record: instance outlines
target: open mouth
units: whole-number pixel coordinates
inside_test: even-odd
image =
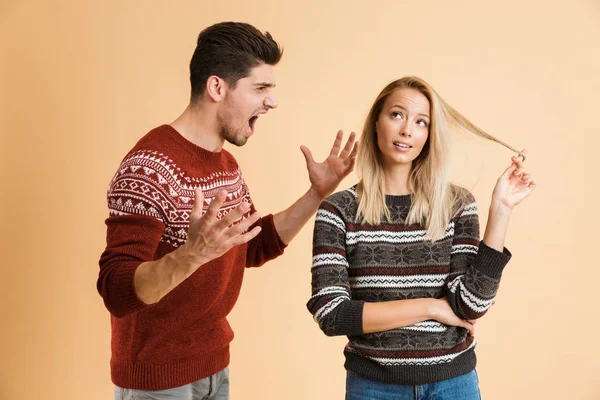
[[[265,114],[262,113],[260,114],[258,114],[251,117],[248,122],[249,128],[250,133],[253,133],[255,128],[256,122],[256,121]]]
[[[250,130],[254,131],[255,124],[258,119],[258,116],[254,116],[249,119]]]
[[[409,145],[404,143],[398,142],[393,142],[394,146],[404,149],[409,149],[413,147]]]

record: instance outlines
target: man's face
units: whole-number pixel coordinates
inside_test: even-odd
[[[217,115],[221,131],[221,136],[227,141],[237,146],[243,146],[249,138],[254,132],[257,119],[266,114],[269,110],[277,107],[277,102],[272,92],[275,85],[273,66],[266,64],[262,64],[251,70],[250,75],[237,81],[235,89],[229,88],[227,92],[223,103]]]

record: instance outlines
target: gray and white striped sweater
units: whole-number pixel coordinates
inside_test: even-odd
[[[452,308],[458,316],[467,320],[482,317],[494,301],[503,269],[511,257],[507,249],[501,253],[479,242],[479,226],[477,206],[470,192],[465,203],[456,206],[456,215],[449,223],[443,238],[433,243],[425,240],[424,226],[405,224],[411,203],[411,196],[385,196],[392,222],[381,222],[378,226],[356,223],[357,201],[354,187],[330,196],[321,204],[316,217],[313,240],[312,296],[306,305],[326,335],[346,335],[350,339],[344,351],[346,358],[345,368],[367,379],[400,384],[424,384],[452,378],[469,372],[475,368],[476,360],[474,349],[476,342],[465,329],[446,325],[430,320],[401,328],[377,333],[363,334],[362,315],[364,302],[378,302],[407,299],[447,297]]]

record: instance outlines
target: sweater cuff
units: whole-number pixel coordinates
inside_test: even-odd
[[[492,278],[499,279],[501,278],[502,272],[505,267],[510,260],[512,256],[509,250],[504,247],[502,252],[487,246],[482,240],[479,245],[479,249],[474,263],[477,270]]]
[[[282,254],[284,250],[287,246],[287,244],[283,242],[276,229],[273,218],[273,213],[263,217],[263,224],[262,229],[270,232],[265,232],[266,237],[270,239],[269,243],[275,243],[277,248],[278,255]]]
[[[336,318],[337,329],[346,336],[350,336],[363,335],[363,317],[364,301],[360,300],[350,300],[352,301],[347,301],[340,305],[340,309]]]

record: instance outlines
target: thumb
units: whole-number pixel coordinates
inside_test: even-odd
[[[301,146],[300,149],[302,152],[304,156],[308,167],[315,162],[312,155],[311,151],[305,146]]]

